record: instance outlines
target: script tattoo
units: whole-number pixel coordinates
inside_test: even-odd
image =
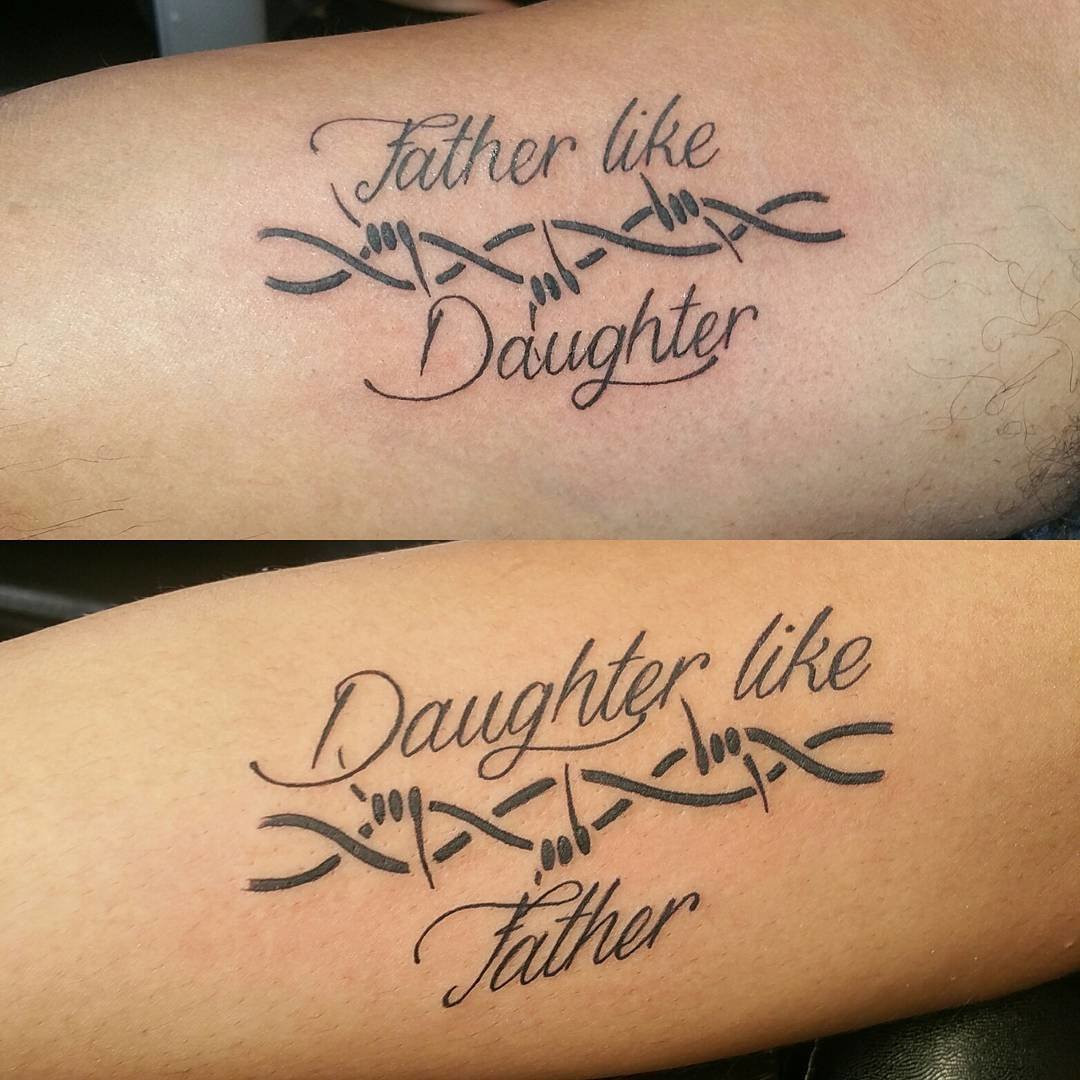
[[[414,402],[442,401],[468,389],[489,371],[504,380],[570,374],[578,377],[569,399],[579,411],[595,405],[611,387],[655,387],[685,382],[709,372],[731,346],[737,327],[760,316],[758,302],[711,306],[698,299],[698,283],[691,281],[673,306],[658,299],[656,288],[646,288],[632,317],[594,327],[541,328],[541,316],[568,295],[581,295],[589,274],[614,252],[693,263],[722,258],[732,271],[744,263],[742,241],[752,235],[799,244],[831,243],[844,237],[842,229],[804,230],[783,225],[783,210],[797,203],[828,203],[828,195],[812,190],[779,193],[748,210],[711,191],[661,183],[657,170],[684,169],[694,176],[720,153],[715,122],[701,122],[687,131],[678,114],[682,95],[674,94],[656,114],[647,133],[632,118],[648,119],[651,112],[634,97],[623,107],[607,136],[601,160],[603,175],[638,173],[643,197],[619,222],[584,221],[571,210],[532,220],[503,223],[478,241],[413,224],[404,215],[369,216],[370,204],[395,194],[460,191],[478,183],[526,185],[548,179],[558,163],[578,153],[583,141],[571,133],[509,142],[495,135],[499,120],[491,113],[480,123],[473,114],[439,113],[421,118],[339,117],[318,125],[308,139],[308,150],[317,156],[335,132],[359,132],[388,153],[379,172],[327,190],[345,223],[363,234],[359,248],[292,227],[272,226],[259,230],[258,239],[284,238],[329,256],[328,272],[316,278],[265,277],[267,287],[303,297],[328,292],[353,281],[428,298],[415,389],[386,388],[365,377],[364,387],[385,399]],[[486,309],[464,293],[439,291],[465,274],[523,294],[527,326],[501,340]],[[466,345],[467,371],[445,370],[437,347],[447,334]]]
[[[631,828],[636,805],[672,806],[714,816],[739,803],[756,802],[765,816],[774,811],[773,787],[793,774],[839,788],[876,784],[886,775],[881,768],[853,770],[830,764],[822,749],[836,742],[892,735],[892,721],[868,717],[791,737],[758,725],[703,720],[719,709],[704,687],[713,657],[701,649],[668,659],[648,655],[644,629],[614,659],[598,661],[596,640],[586,640],[560,680],[536,680],[516,689],[413,701],[392,673],[374,668],[356,671],[339,682],[303,774],[285,776],[257,761],[249,763],[255,777],[300,799],[310,789],[340,789],[353,821],[337,825],[297,807],[262,818],[260,829],[299,830],[319,836],[333,849],[320,863],[287,876],[251,879],[247,888],[261,894],[308,886],[344,866],[417,880],[433,891],[476,844],[492,845],[532,878],[532,887],[511,900],[486,900],[452,907],[421,932],[413,952],[418,965],[429,937],[445,923],[462,917],[495,916],[494,946],[474,977],[445,991],[443,1005],[457,1006],[481,985],[493,991],[566,972],[581,955],[599,964],[652,948],[669,922],[702,903],[698,891],[639,908],[624,920],[616,904],[622,879],[606,884],[564,877],[570,864],[589,859],[612,827]],[[733,678],[727,710],[790,691],[845,693],[871,671],[872,638],[862,634],[836,642],[825,633],[834,610],[826,605],[801,630],[779,612],[766,623]],[[416,755],[444,753],[471,758],[479,780],[494,785],[492,797],[478,805],[413,785],[370,787],[365,776],[378,762],[391,771]],[[605,760],[609,747],[636,737],[647,727],[660,730],[669,747],[644,775],[611,766]],[[538,828],[518,823],[528,805],[530,820],[547,822]]]

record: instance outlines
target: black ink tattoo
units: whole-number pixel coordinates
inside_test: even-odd
[[[304,812],[283,812],[264,817],[259,828],[293,828],[318,835],[336,848],[310,870],[249,881],[252,892],[271,892],[311,885],[344,864],[404,877],[422,876],[429,890],[476,845],[492,846],[528,863],[534,884],[595,853],[601,832],[634,820],[629,813],[639,802],[719,813],[734,805],[757,799],[764,814],[772,814],[772,786],[793,772],[838,788],[876,784],[886,776],[883,768],[853,769],[830,763],[825,748],[838,741],[892,735],[892,721],[864,718],[792,738],[762,726],[703,719],[701,681],[711,662],[711,653],[699,650],[668,659],[649,656],[644,629],[613,660],[597,661],[595,639],[586,640],[561,678],[531,681],[519,689],[411,702],[401,682],[385,671],[365,668],[340,681],[315,742],[307,777],[282,778],[253,760],[251,770],[267,784],[293,791],[340,786],[349,793],[348,807],[364,819],[344,828]],[[642,908],[607,948],[619,915],[606,913],[619,880],[600,896],[602,885],[563,880],[533,897],[526,891],[517,902],[469,904],[452,909],[431,924],[417,942],[416,961],[426,935],[445,920],[467,911],[513,911],[496,933],[496,946],[467,988],[446,991],[444,1005],[457,1005],[481,984],[492,990],[563,972],[597,932],[600,936],[592,960],[624,959],[643,945],[651,948],[663,924],[685,904],[693,911],[701,898],[695,893],[673,900],[653,922],[652,908]],[[752,693],[759,699],[800,690],[802,674],[810,694],[847,692],[869,673],[872,638],[862,634],[835,642],[824,632],[835,612],[826,605],[797,633],[797,624],[776,613],[756,638],[734,678],[734,708]],[[559,755],[559,765],[481,805],[464,805],[415,786],[372,791],[356,779],[377,763],[448,751],[473,755],[479,780],[497,783],[527,765]],[[644,777],[605,765],[601,752],[650,726],[668,728],[677,719],[673,742]],[[572,915],[554,917],[564,930],[549,949],[550,931],[534,931],[535,912],[577,904]],[[521,817],[526,807],[542,811]]]
[[[516,186],[523,186],[539,178],[547,178],[560,151],[565,155],[577,150],[577,141],[573,136],[552,134],[543,139],[524,138],[516,141],[512,151],[506,152],[507,141],[492,134],[498,118],[491,114],[478,124],[474,115],[460,116],[450,112],[430,115],[419,120],[369,117],[343,117],[323,122],[309,136],[309,149],[317,154],[329,128],[345,125],[360,125],[366,133],[373,124],[398,130],[384,146],[390,153],[376,181],[361,179],[354,186],[353,195],[358,203],[368,204],[388,188],[402,193],[414,187],[425,192],[438,188],[449,191],[467,186],[476,174],[485,175],[493,184],[508,180]]]
[[[696,328],[683,336],[690,309],[699,307],[696,282],[688,284],[682,303],[669,309],[678,316],[662,347],[661,318],[652,312],[656,289],[646,289],[633,321],[608,323],[596,328],[537,329],[540,314],[566,296],[582,294],[584,273],[600,265],[613,250],[688,262],[712,256],[743,265],[740,243],[749,232],[798,244],[828,244],[844,237],[842,229],[809,230],[787,227],[774,216],[795,203],[828,203],[828,195],[812,190],[783,193],[748,209],[711,194],[694,194],[683,186],[662,196],[646,169],[703,169],[717,156],[715,123],[699,123],[679,142],[678,93],[659,112],[646,135],[633,125],[631,114],[650,115],[633,97],[614,123],[603,152],[603,172],[637,172],[647,199],[618,223],[599,223],[572,216],[554,216],[502,227],[480,243],[467,242],[432,229],[414,227],[403,217],[362,221],[367,205],[383,192],[465,188],[481,161],[490,181],[523,184],[548,176],[558,153],[573,154],[580,144],[573,135],[549,136],[543,152],[537,139],[519,140],[506,163],[502,140],[490,136],[497,119],[491,114],[476,128],[474,116],[440,112],[415,121],[349,116],[321,123],[309,138],[309,149],[318,154],[329,127],[388,125],[397,132],[385,145],[390,155],[377,180],[358,180],[345,195],[331,183],[332,200],[350,225],[361,231],[364,241],[357,251],[298,228],[274,226],[260,229],[258,239],[286,239],[324,253],[339,265],[321,276],[299,280],[269,275],[265,284],[276,291],[307,296],[335,290],[354,278],[405,293],[423,293],[429,300],[423,344],[414,381],[425,389],[390,388],[365,377],[365,388],[384,399],[411,402],[439,402],[467,390],[488,371],[504,380],[581,373],[570,400],[578,410],[590,409],[612,387],[654,387],[686,382],[710,371],[728,349],[741,318],[758,319],[757,303],[733,304],[696,313]],[[527,306],[528,327],[499,341],[485,308],[465,295],[434,293],[467,272],[520,290]],[[475,363],[466,376],[447,376],[433,360],[433,348],[448,326],[467,336]],[[652,335],[651,348],[634,350],[639,338]],[[673,235],[683,229],[698,234],[689,239]],[[642,235],[639,226],[653,227],[655,236]]]
[[[404,689],[390,673],[369,668],[349,675],[335,687],[333,706],[319,736],[311,762],[312,771],[319,765],[331,734],[350,717],[349,702],[357,687],[382,694],[389,707],[374,728],[381,736],[375,748],[358,753],[350,746],[349,755],[360,764],[330,777],[293,780],[277,779],[253,761],[252,768],[264,781],[281,786],[302,788],[328,786],[351,779],[394,750],[403,758],[477,746],[490,747],[479,760],[476,773],[483,780],[497,780],[509,774],[526,754],[577,752],[605,747],[629,737],[644,724],[650,711],[664,707],[677,686],[691,671],[707,667],[711,658],[704,652],[682,655],[669,662],[648,658],[641,651],[647,633],[642,629],[616,659],[600,664],[593,659],[595,639],[587,639],[561,679],[531,682],[514,693],[501,688],[483,697],[477,693],[458,703],[453,696],[426,701],[414,708],[407,703]],[[553,742],[541,741],[540,731],[556,731]],[[365,736],[371,717],[365,717]]]
[[[525,986],[540,978],[550,978],[565,972],[582,956],[597,966],[611,959],[625,960],[641,949],[651,949],[668,923],[682,910],[694,912],[702,899],[696,891],[670,898],[658,912],[651,906],[642,907],[620,924],[621,913],[612,905],[622,882],[617,878],[604,891],[599,881],[587,887],[579,880],[565,880],[532,897],[526,891],[517,902],[481,902],[458,906],[437,917],[421,934],[414,947],[414,963],[422,963],[422,951],[429,934],[451,918],[457,921],[476,915],[498,914],[501,924],[494,931],[495,945],[469,984],[449,986],[441,1000],[447,1008],[459,1005],[482,984],[493,993],[512,984]],[[503,923],[504,912],[510,913]]]
[[[467,297],[455,294],[438,298],[428,310],[427,335],[421,351],[421,367],[430,376],[437,375],[440,364],[433,360],[436,341],[449,331],[457,340],[466,335],[473,370],[444,389],[431,395],[391,393],[365,378],[364,386],[383,398],[407,401],[434,401],[451,397],[470,387],[489,370],[505,381],[519,376],[530,382],[538,377],[581,372],[584,376],[569,395],[576,409],[591,408],[610,387],[651,387],[683,382],[698,377],[714,366],[729,348],[737,325],[744,316],[753,322],[759,316],[756,307],[731,308],[726,314],[710,309],[699,315],[694,330],[684,338],[683,329],[690,310],[703,306],[694,299],[696,286],[692,285],[681,303],[668,309],[678,317],[668,327],[652,310],[654,290],[648,289],[631,324],[606,324],[592,331],[579,328],[568,335],[558,329],[543,337],[534,333],[512,336],[497,344],[491,324],[482,309]],[[633,378],[617,375],[643,353],[652,371],[670,361],[690,357],[690,366],[673,375]],[[648,345],[634,352],[642,338]],[[445,317],[455,315],[453,324]]]
[[[676,142],[674,150],[672,144],[681,126],[680,120],[671,116],[681,100],[681,95],[675,94],[659,112],[643,142],[639,143],[640,131],[629,118],[636,110],[642,119],[648,119],[648,109],[638,109],[638,98],[632,98],[621,112],[608,137],[603,156],[603,168],[606,174],[618,170],[628,172],[653,165],[655,158],[669,167],[684,165],[694,170],[708,165],[719,152],[719,148],[709,148],[716,133],[716,125],[711,122],[700,123],[683,142],[681,150]]]
[[[783,655],[785,644],[777,644],[762,662],[753,677],[748,680],[762,650],[770,640],[776,641],[775,633],[782,620],[782,614],[778,614],[763,631],[748,654],[735,682],[734,697],[738,702],[752,691],[759,700],[785,688],[797,669],[804,667],[809,690],[816,693],[828,687],[834,690],[847,689],[862,679],[871,666],[865,659],[873,641],[867,636],[858,636],[844,643],[833,653],[824,676],[816,682],[818,663],[830,647],[830,639],[821,632],[834,609],[826,607],[820,611],[801,638],[782,671],[768,687],[766,682],[775,664]],[[784,628],[784,634],[793,634],[797,628],[789,622]],[[816,651],[808,653],[815,639],[821,633],[821,638]]]

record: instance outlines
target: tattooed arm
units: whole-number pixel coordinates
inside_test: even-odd
[[[711,4],[695,0],[582,1],[402,31],[246,49],[123,67],[16,95],[4,102],[0,311],[0,526],[12,536],[475,535],[1001,535],[1058,509],[1075,489],[1079,277],[1076,6],[1055,0],[1038,21],[1010,0],[969,7],[939,3]]]
[[[0,710],[6,719],[0,818],[2,1060],[22,1077],[144,1077],[189,1071],[203,1077],[587,1077],[704,1059],[996,994],[1074,968],[1080,898],[1076,639],[1060,630],[1076,621],[1079,548],[832,546],[783,547],[596,546],[450,547],[262,576],[157,599],[2,646]]]

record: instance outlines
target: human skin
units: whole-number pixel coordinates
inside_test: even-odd
[[[18,1077],[391,1078],[591,1078],[719,1057],[995,995],[1075,969],[1080,895],[1076,624],[1079,548],[1067,545],[453,545],[246,578],[152,599],[0,646],[0,707],[6,723],[0,790],[1,1061]],[[390,728],[385,675],[398,682],[410,717],[423,702],[453,697],[452,720],[468,696],[505,691],[493,737],[514,694],[534,679],[557,686],[588,639],[600,686],[617,671],[605,718],[579,729],[575,707],[525,736],[425,750],[421,721],[361,767]],[[575,882],[611,895],[617,930],[595,930],[569,965],[541,950],[522,980],[500,965],[515,942],[519,962],[560,911],[523,908],[517,925],[502,933],[516,904],[573,895]],[[732,802],[696,806],[629,793],[630,807],[602,828],[594,821],[620,795],[596,775],[625,776],[688,795],[750,790]],[[626,695],[651,657],[665,665],[659,682],[637,681],[637,709],[677,669],[672,692],[635,728]],[[534,845],[517,848],[470,823],[470,841],[450,858],[436,856],[464,825],[444,807],[462,808]],[[774,689],[800,635],[825,613],[784,686]],[[544,778],[556,783],[504,814],[494,806]],[[542,839],[562,837],[568,862],[544,868]],[[330,824],[345,842],[288,824],[283,813]],[[826,766],[833,779],[768,746],[771,737]],[[424,878],[412,826],[419,807],[432,888]],[[777,640],[786,650],[755,692],[754,677]],[[610,740],[594,750],[537,750],[592,741],[600,728]],[[626,940],[622,956],[609,955],[631,918],[650,907]],[[365,862],[371,852],[409,864],[402,873]],[[323,875],[286,887],[269,886],[319,867]],[[653,766],[679,746],[689,752],[664,771]],[[637,660],[611,667],[635,639]],[[694,744],[683,699],[697,720],[700,745]],[[569,819],[565,785],[570,784],[579,826]],[[779,614],[772,639],[753,645]]]
[[[0,103],[0,530],[9,537],[999,536],[1060,511],[1076,495],[1080,51],[1076,5],[1052,0],[1032,19],[1029,4],[714,4],[694,0],[582,0],[398,31],[230,50],[115,68],[9,96]],[[368,203],[356,198],[356,184],[376,183],[390,159],[388,144],[402,128],[363,121],[319,127],[342,117],[421,120],[440,112],[472,117],[503,143],[493,183],[481,154],[468,182],[398,189],[394,178]],[[691,258],[630,250],[609,241],[603,260],[576,271],[597,237],[550,225],[552,244],[581,287],[573,294],[542,234],[542,224],[567,220],[615,231],[631,211],[651,205],[643,176],[668,214],[668,195],[686,191],[751,213],[780,196],[811,190],[829,201],[790,203],[756,218],[796,232],[844,233],[830,242],[793,240],[750,225],[737,244],[739,263],[727,243],[743,219],[698,203],[700,214],[669,230],[655,213],[632,231],[652,245],[722,246]],[[605,354],[652,290],[649,312],[664,317],[663,346],[694,286],[680,349],[709,310],[718,313],[699,355],[653,364],[645,336],[613,369],[622,380],[668,379],[707,371],[666,386],[610,386],[581,408],[571,398],[582,382],[601,376]],[[598,370],[500,378],[498,348],[515,335],[529,335],[530,277],[547,273],[561,290],[535,316],[541,355],[552,332],[602,334],[592,354]],[[338,246],[355,264],[369,224],[407,222],[425,270],[429,297],[402,243],[367,264],[413,286],[392,288],[312,245],[264,229],[298,230]],[[439,286],[456,257],[419,237],[425,231],[500,263],[523,280],[516,284],[474,264]],[[484,331],[477,309],[492,327],[495,354],[475,382],[440,401],[393,401],[370,388],[401,397],[460,387],[483,363]],[[675,94],[679,134],[639,163],[649,128]],[[352,276],[324,292],[295,294],[268,287],[265,278],[297,281]],[[448,300],[424,374],[420,367],[431,307]],[[522,223],[535,228],[485,255],[483,241]],[[413,140],[446,153],[453,126]],[[636,98],[605,165],[605,148],[621,113]],[[546,170],[530,180],[552,135],[558,146]],[[641,126],[634,153],[618,164],[633,121]],[[506,176],[520,139],[537,141]],[[741,312],[725,347],[720,331]]]

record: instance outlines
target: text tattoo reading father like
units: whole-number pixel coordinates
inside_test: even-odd
[[[717,125],[712,120],[686,119],[685,104],[679,94],[651,104],[634,96],[614,115],[602,147],[590,148],[577,133],[511,138],[500,118],[436,112],[418,119],[343,115],[315,127],[308,139],[308,149],[320,161],[345,160],[343,177],[325,184],[341,227],[333,239],[289,226],[263,227],[258,239],[285,239],[322,253],[327,273],[314,278],[267,276],[266,286],[287,294],[309,297],[361,281],[366,287],[397,292],[403,303],[423,293],[425,321],[417,327],[418,368],[390,375],[390,383],[363,378],[367,390],[392,401],[431,402],[454,397],[486,376],[534,383],[540,376],[568,376],[571,403],[581,411],[598,403],[612,387],[660,387],[703,376],[731,347],[739,327],[758,319],[760,302],[720,302],[704,298],[698,280],[687,280],[679,296],[659,296],[650,286],[625,315],[597,326],[559,325],[559,302],[579,295],[611,261],[630,259],[680,261],[693,270],[703,263],[725,267],[735,284],[746,260],[767,259],[769,244],[819,245],[844,237],[844,231],[834,227],[815,231],[783,224],[795,204],[828,202],[828,195],[812,189],[775,193],[750,208],[734,204],[723,190],[726,180]],[[639,194],[612,220],[584,219],[573,205],[553,205],[550,216],[449,228],[425,215],[409,218],[425,192],[457,192],[462,197],[484,184],[522,187],[542,184],[560,170],[568,172],[593,153],[600,159],[603,184],[632,173]],[[510,335],[501,330],[472,287],[491,285],[490,297],[522,296],[521,322]],[[358,176],[357,155],[375,156],[381,165]]]
[[[765,622],[737,670],[718,676],[730,689],[718,697],[710,652],[689,650],[673,658],[652,655],[643,629],[621,651],[609,651],[590,638],[581,645],[561,677],[510,688],[417,698],[393,672],[373,668],[356,671],[337,683],[328,715],[313,732],[313,751],[300,772],[280,772],[261,759],[250,763],[256,777],[288,794],[281,812],[262,818],[261,829],[297,830],[323,838],[330,852],[318,864],[285,876],[251,879],[249,890],[268,894],[308,886],[337,871],[397,876],[403,884],[436,890],[469,863],[469,853],[482,845],[505,858],[508,894],[453,906],[419,932],[412,955],[418,965],[432,948],[448,949],[454,937],[442,928],[465,921],[490,928],[492,944],[441,997],[444,1007],[458,1006],[479,988],[493,992],[562,974],[576,965],[622,961],[653,946],[703,904],[698,890],[628,908],[622,878],[590,881],[587,866],[615,830],[635,830],[645,807],[661,812],[678,807],[676,829],[701,816],[722,844],[725,816],[742,803],[769,815],[782,806],[784,784],[812,781],[847,789],[880,782],[886,774],[880,766],[853,771],[828,761],[834,743],[857,744],[892,734],[892,721],[864,715],[842,724],[809,731],[817,696],[848,692],[871,672],[872,638],[834,630],[840,617],[827,605],[806,621],[777,614]],[[492,796],[461,805],[451,769],[440,769],[442,792],[391,783],[404,760],[431,754],[466,757]],[[798,729],[780,733],[754,723],[754,701],[794,694]],[[655,734],[661,754],[642,749],[643,768],[627,768],[610,748],[629,739],[639,744]],[[328,788],[340,795],[335,823],[308,812],[313,798],[325,809]],[[524,875],[528,888],[511,884]]]

